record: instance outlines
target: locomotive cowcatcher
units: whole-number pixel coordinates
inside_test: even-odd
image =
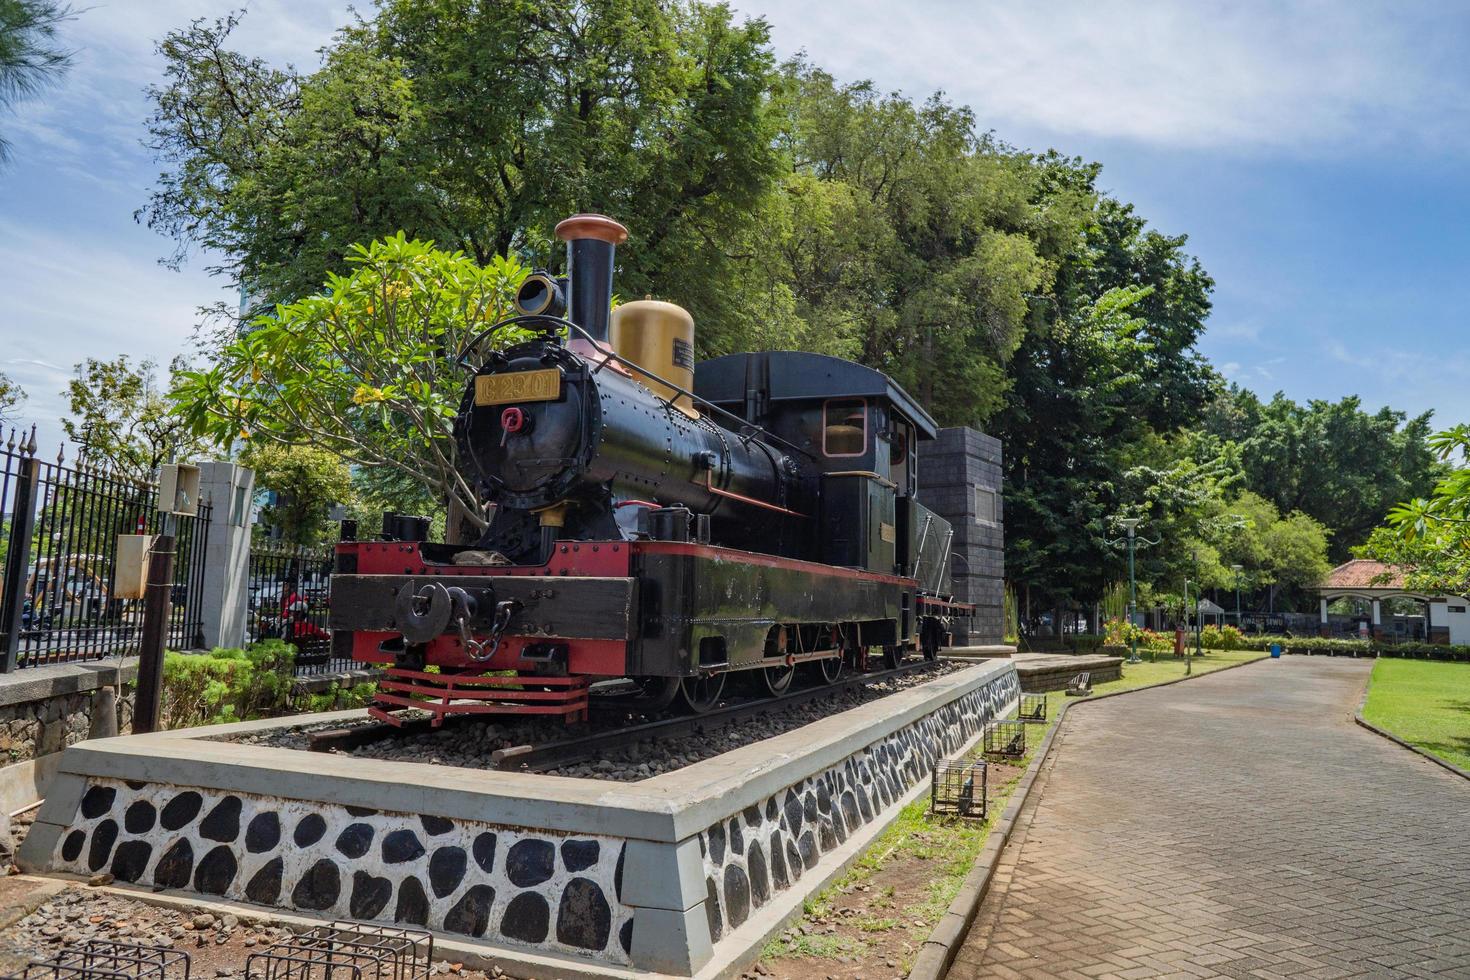
[[[953,600],[950,571],[951,525],[920,502],[916,443],[936,436],[934,419],[884,373],[839,358],[787,350],[733,354],[693,364],[693,318],[674,304],[645,299],[611,307],[614,252],[628,232],[608,217],[583,214],[559,223],[555,234],[567,243],[567,276],[532,273],[515,297],[518,315],[488,328],[459,354],[470,376],[454,427],[459,468],[487,505],[489,525],[469,544],[430,543],[427,518],[385,517],[383,540],[340,542],[330,591],[334,642],[358,661],[386,667],[373,714],[396,723],[399,708],[422,708],[434,715],[521,713],[586,718],[592,683],[655,711],[678,702],[693,713],[711,710],[732,673],[751,679],[775,696],[788,690],[799,667],[834,683],[845,669],[897,663],[910,650],[934,659],[956,617],[969,617],[974,607]],[[494,335],[509,326],[532,330],[535,339],[501,348]]]

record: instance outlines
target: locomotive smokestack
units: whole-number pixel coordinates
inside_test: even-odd
[[[608,340],[613,268],[615,247],[627,239],[628,232],[624,226],[608,217],[596,214],[578,214],[562,221],[555,228],[555,235],[568,243],[569,318],[595,340],[604,343]]]

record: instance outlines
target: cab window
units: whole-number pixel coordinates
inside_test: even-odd
[[[823,454],[829,457],[851,457],[864,455],[867,443],[867,410],[866,401],[862,399],[835,399],[826,402],[824,407]]]
[[[913,446],[912,427],[903,421],[895,419],[890,430],[889,455],[890,477],[897,487],[897,491],[900,496],[910,495],[910,458]]]

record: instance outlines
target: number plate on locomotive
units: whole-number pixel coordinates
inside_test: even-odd
[[[517,402],[549,401],[557,399],[560,394],[560,372],[557,368],[501,374],[480,375],[475,378],[475,405],[486,406]]]

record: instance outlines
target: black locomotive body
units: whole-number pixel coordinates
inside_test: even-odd
[[[454,431],[464,476],[493,508],[488,527],[470,544],[424,542],[421,521],[387,522],[385,540],[340,543],[330,605],[334,636],[359,660],[389,667],[376,713],[414,706],[444,714],[514,712],[585,715],[589,683],[622,677],[650,702],[707,710],[718,701],[727,675],[746,671],[780,694],[804,661],[833,681],[846,666],[865,668],[870,654],[892,664],[913,649],[934,657],[952,620],[972,611],[950,595],[950,525],[919,502],[917,441],[935,437],[934,420],[886,375],[854,363],[817,354],[777,351],[730,355],[692,365],[692,320],[673,304],[637,300],[609,315],[613,250],[627,233],[609,218],[581,214],[557,226],[568,245],[568,278],[535,275],[521,288],[514,323],[540,332],[538,338],[486,354],[467,386]]]

